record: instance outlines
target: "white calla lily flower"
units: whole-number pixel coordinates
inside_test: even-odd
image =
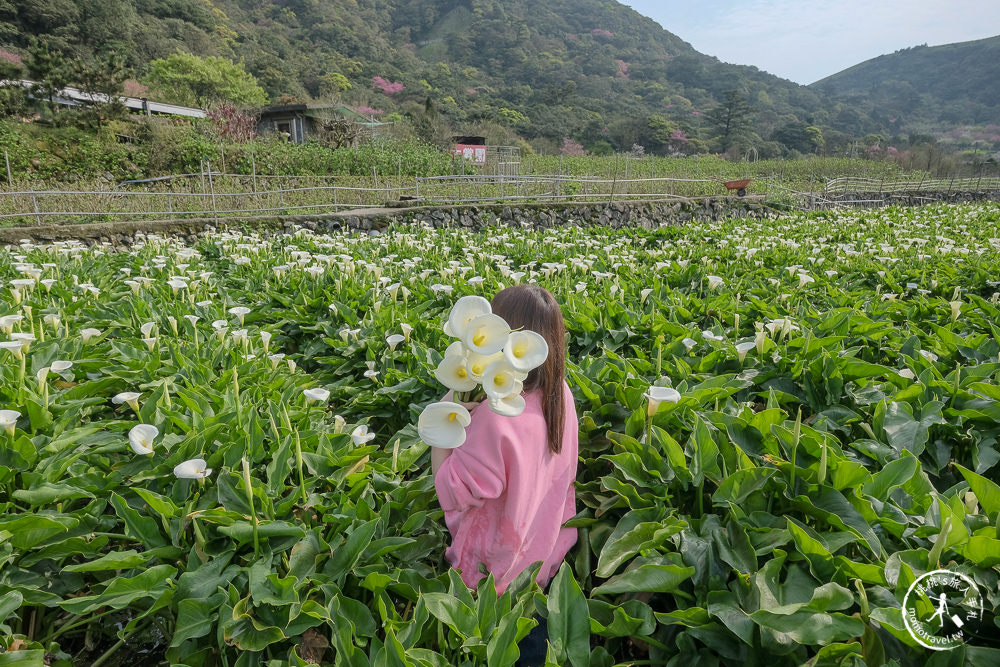
[[[453,402],[443,401],[430,404],[424,408],[418,419],[418,433],[421,439],[430,446],[449,449],[459,447],[465,442],[466,436],[465,428],[471,423],[471,416],[468,410],[463,406]]]
[[[0,427],[2,427],[8,435],[12,436],[14,432],[16,423],[20,416],[19,412],[11,410],[0,410]]]
[[[128,434],[130,446],[135,453],[141,455],[151,455],[153,452],[153,442],[159,434],[159,430],[155,426],[144,424],[139,424],[131,429]]]
[[[350,433],[355,446],[361,446],[375,438],[375,433],[369,431],[368,426],[364,424],[358,426]]]
[[[471,377],[463,355],[454,354],[449,356],[447,353],[434,371],[435,378],[445,386],[454,391],[462,392],[474,390],[477,385],[477,381]]]
[[[13,329],[13,325],[22,320],[24,316],[20,314],[12,314],[0,317],[0,328],[5,334],[9,335]]]
[[[14,340],[12,341],[6,341],[0,342],[0,349],[6,349],[12,353],[14,357],[19,359],[23,357],[23,344],[19,341]]]
[[[664,402],[677,403],[681,398],[681,394],[675,389],[668,387],[651,386],[644,395],[648,401],[648,407],[647,414],[651,416],[656,413],[660,404]]]
[[[328,401],[330,394],[329,390],[322,388],[312,388],[303,390],[303,394],[307,400],[307,403],[314,401],[321,402]]]
[[[212,474],[212,469],[207,467],[207,462],[203,459],[197,458],[185,461],[175,466],[173,472],[176,477],[182,479],[203,479]]]
[[[461,339],[470,352],[485,355],[491,355],[501,351],[504,347],[511,332],[510,328],[504,319],[493,314],[482,315],[467,323]]]
[[[141,395],[139,392],[122,392],[112,397],[112,403],[118,405],[125,403],[129,405],[137,414],[139,410],[138,400]]]
[[[464,359],[468,356],[468,351],[461,341],[453,341],[446,349],[444,355],[445,357],[456,356],[460,357]]]
[[[472,380],[478,383],[482,381],[485,372],[489,365],[498,360],[504,358],[503,352],[498,352],[491,355],[483,355],[471,352],[466,356],[466,367]]]
[[[477,318],[492,313],[490,302],[481,296],[470,295],[462,297],[455,303],[450,312],[445,333],[463,340],[467,325]]]
[[[398,344],[404,341],[405,337],[401,334],[392,334],[386,337],[387,346],[389,346],[390,350],[394,350]]]
[[[747,341],[736,344],[735,348],[736,348],[738,355],[738,360],[742,363],[750,350],[754,349],[757,345],[756,341]]]
[[[490,364],[484,371],[482,380],[483,388],[488,398],[494,400],[500,400],[509,395],[514,391],[517,381],[514,370],[506,359],[498,359]]]
[[[506,360],[514,370],[521,372],[528,372],[540,366],[546,361],[549,351],[548,345],[544,337],[536,332],[528,330],[510,332],[503,351]]]
[[[520,415],[524,410],[526,406],[526,402],[520,390],[519,390],[499,399],[488,398],[488,405],[492,411],[503,416],[510,417],[515,417]]]
[[[239,320],[241,327],[244,323],[245,316],[251,312],[250,308],[243,306],[235,306],[228,309],[229,313],[236,316]]]
[[[47,366],[40,369],[36,372],[36,377],[38,385],[39,393],[43,390],[48,374],[51,368]]]

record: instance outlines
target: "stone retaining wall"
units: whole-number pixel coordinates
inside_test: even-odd
[[[373,233],[384,230],[391,224],[429,224],[436,227],[460,226],[474,230],[500,225],[534,228],[544,228],[567,225],[604,226],[616,229],[631,227],[653,228],[659,226],[735,218],[766,217],[774,214],[759,198],[712,197],[682,200],[544,204],[427,206],[354,210],[329,214],[259,217],[196,218],[174,221],[140,221],[5,228],[0,228],[0,244],[15,244],[24,239],[40,242],[75,239],[88,243],[131,244],[137,233],[184,237],[192,241],[207,231],[229,228],[280,231],[299,226],[318,231],[331,231],[345,228]]]
[[[827,200],[838,202],[864,202],[874,207],[895,205],[900,206],[918,206],[934,202],[955,203],[1000,202],[1000,191],[972,191],[958,190],[952,191],[928,190],[926,191],[888,192],[872,191],[860,191],[821,195]]]

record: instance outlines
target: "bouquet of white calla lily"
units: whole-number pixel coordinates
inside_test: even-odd
[[[447,449],[456,448],[463,444],[466,438],[465,428],[471,423],[471,416],[468,410],[463,406],[453,402],[444,401],[428,404],[421,413],[418,419],[417,427],[420,438],[430,446]]]
[[[141,455],[151,455],[153,452],[153,442],[159,434],[159,430],[155,426],[144,424],[139,424],[131,429],[128,434],[130,446],[135,453]]]
[[[453,391],[462,392],[472,391],[477,385],[477,381],[472,378],[466,366],[465,358],[456,354],[446,355],[435,369],[434,374],[437,380]]]
[[[542,365],[548,357],[548,344],[540,334],[529,330],[511,332],[503,349],[504,355],[506,360],[514,370],[524,373],[528,372]]]
[[[502,351],[511,333],[510,327],[504,319],[494,314],[486,314],[478,317],[468,323],[460,339],[471,352],[483,355],[491,355]]]

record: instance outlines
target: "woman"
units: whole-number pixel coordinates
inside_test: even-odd
[[[536,581],[544,587],[555,574],[568,551],[577,540],[577,530],[561,526],[576,514],[574,485],[578,456],[578,422],[572,394],[565,380],[565,328],[560,307],[550,292],[536,285],[524,284],[502,290],[492,300],[492,310],[514,329],[529,329],[544,336],[550,351],[543,365],[530,372],[524,383],[525,410],[517,417],[500,416],[481,403],[470,409],[472,418],[464,445],[456,449],[432,449],[432,468],[438,497],[453,539],[445,555],[469,587],[475,587],[484,576],[479,569],[480,562],[494,577],[497,590],[501,594],[518,574],[538,560],[543,562]],[[537,628],[544,638],[544,624]]]

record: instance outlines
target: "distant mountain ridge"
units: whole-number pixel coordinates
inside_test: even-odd
[[[878,84],[880,68],[869,71],[867,62],[806,87],[748,66],[726,64],[696,51],[690,44],[628,7],[610,0],[25,0],[0,0],[0,49],[21,55],[33,35],[83,59],[104,48],[119,48],[142,77],[150,61],[181,51],[242,61],[275,101],[285,98],[336,100],[384,117],[397,113],[432,124],[434,117],[445,118],[454,127],[469,127],[486,122],[500,125],[550,151],[570,137],[590,150],[628,150],[636,143],[653,152],[726,150],[718,135],[718,108],[736,90],[750,121],[730,153],[756,147],[763,156],[819,150],[838,153],[868,133],[891,133],[907,122],[963,123],[995,116],[996,74],[968,78],[979,90],[959,91],[975,107],[971,113],[958,112],[939,99],[949,89],[916,82],[916,75],[896,76],[899,86]],[[917,106],[918,114],[899,102],[900,92]]]
[[[990,38],[930,47],[925,45],[904,49],[866,61],[811,84],[810,88],[824,95],[847,102],[878,122],[927,130],[953,125],[1000,124],[1000,35]]]

